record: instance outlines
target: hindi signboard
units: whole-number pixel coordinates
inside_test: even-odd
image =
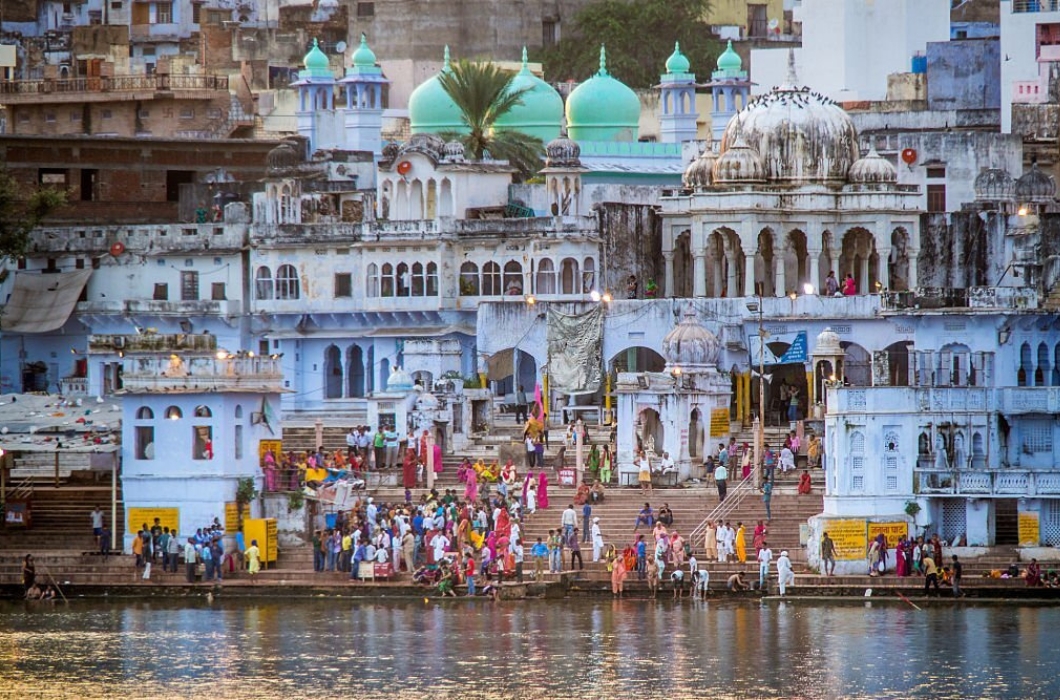
[[[829,520],[825,527],[836,547],[836,560],[857,560],[865,557],[867,548],[866,521],[857,519]]]

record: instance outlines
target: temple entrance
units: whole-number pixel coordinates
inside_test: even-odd
[[[658,412],[650,408],[645,408],[638,415],[635,432],[638,449],[642,450],[651,458],[662,454],[663,449],[664,429]]]
[[[701,411],[697,408],[691,412],[688,430],[688,454],[691,459],[696,460],[701,460],[705,438],[704,423]]]
[[[840,346],[845,350],[844,364],[844,384],[848,386],[871,386],[871,356],[865,348],[853,342],[843,341]]]
[[[656,351],[646,347],[635,346],[626,349],[612,356],[608,365],[616,372],[662,372],[665,368],[665,359]]]

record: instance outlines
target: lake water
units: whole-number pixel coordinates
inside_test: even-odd
[[[37,698],[373,698],[645,698],[846,697],[1060,698],[1060,609],[1047,607],[948,605],[918,611],[894,604],[807,602],[537,601],[490,603],[486,601],[368,602],[341,597],[271,603],[256,601],[74,602],[67,604],[0,603],[0,697]]]

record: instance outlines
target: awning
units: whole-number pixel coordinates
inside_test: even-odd
[[[773,365],[805,363],[808,359],[806,330],[793,333],[784,333],[767,336],[763,355],[760,357],[761,339],[757,334],[748,336],[748,343],[750,364],[756,368],[761,360],[767,366]]]
[[[23,272],[16,274],[10,299],[0,312],[0,330],[25,333],[43,333],[55,330],[63,326],[71,315],[83,289],[92,273],[91,268],[64,273],[47,274]]]

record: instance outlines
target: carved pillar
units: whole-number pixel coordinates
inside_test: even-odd
[[[669,297],[675,296],[674,281],[674,255],[673,251],[664,251],[663,255],[664,259],[664,296]]]
[[[774,259],[775,268],[774,285],[774,295],[780,297],[786,296],[786,282],[785,259],[782,254]]]
[[[744,295],[749,296],[755,296],[755,277],[754,273],[755,265],[755,255],[746,255],[745,258],[744,285]]]
[[[694,254],[693,273],[693,296],[698,298],[707,297],[706,261],[704,252],[699,251]]]
[[[859,259],[859,269],[857,273],[858,291],[862,294],[867,294],[872,292],[869,277],[869,256],[866,254]]]
[[[919,252],[919,250],[907,249],[908,263],[907,267],[908,269],[907,288],[910,290],[914,290],[918,285],[918,276],[917,259]]]
[[[820,260],[821,250],[808,250],[809,262],[809,282],[814,288],[814,293],[821,293]]]
[[[724,275],[723,273],[724,269],[723,257],[719,256],[715,256],[713,260],[713,274],[711,288],[712,289],[711,296],[716,298],[721,296],[722,292],[722,286]]]
[[[888,265],[889,251],[879,251],[877,257],[877,280],[879,281],[883,288],[890,288],[891,282],[888,276]],[[873,288],[870,293],[876,291]]]
[[[726,283],[726,297],[733,298],[738,295],[738,290],[737,286],[738,278],[738,274],[736,268],[736,257],[734,253],[726,253],[727,272]]]

